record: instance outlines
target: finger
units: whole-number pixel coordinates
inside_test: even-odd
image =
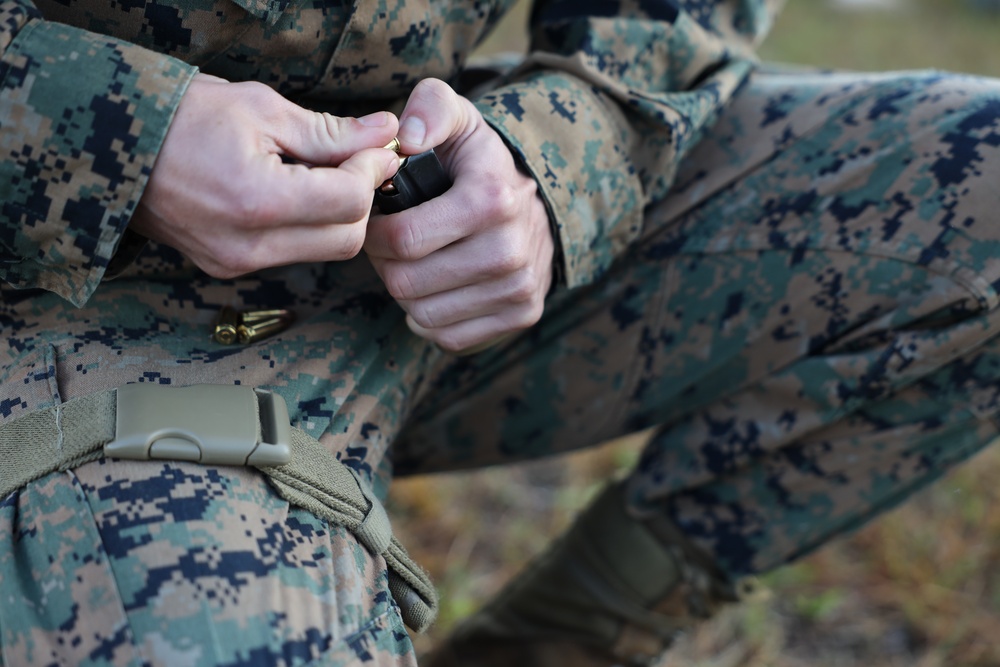
[[[446,83],[437,79],[424,79],[417,84],[411,93],[400,117],[399,131],[397,135],[401,145],[401,153],[410,155],[417,154],[438,146],[450,139],[468,133],[475,127],[477,113],[471,103],[461,97]]]
[[[393,215],[376,215],[371,220],[365,247],[366,253],[373,257],[408,261],[419,260],[460,240],[486,228],[485,219],[463,203],[465,198],[460,195],[462,189],[453,187],[452,191],[407,210]]]
[[[462,322],[452,326],[436,329],[425,329],[408,316],[406,320],[408,327],[417,335],[435,343],[447,351],[458,354],[469,354],[506,340],[512,335],[527,328],[541,317],[527,307],[516,312],[512,311],[497,315],[492,315]]]
[[[545,296],[540,293],[541,286],[529,272],[520,272],[499,279],[471,285],[413,300],[402,300],[398,303],[412,318],[418,324],[428,330],[450,326],[466,320],[474,319],[501,312],[507,309],[520,307],[536,298],[541,299]]]
[[[508,227],[495,227],[483,233],[451,245],[416,261],[401,261],[376,258],[373,262],[389,292],[396,300],[412,300],[478,283],[501,278],[526,269],[534,256],[534,250],[528,246],[527,239]]]
[[[256,243],[256,251],[253,257],[260,266],[277,266],[298,263],[338,261],[348,260],[357,255],[363,244],[365,233],[365,226],[362,221],[354,224],[309,226],[292,226],[282,230],[268,230],[260,236]]]
[[[370,256],[407,261],[418,260],[461,240],[486,231],[502,222],[521,218],[525,198],[530,195],[511,185],[503,174],[497,175],[480,163],[472,161],[460,170],[454,184],[446,193],[398,214],[387,216],[377,216],[373,219],[365,249]],[[505,149],[501,156],[509,155]]]
[[[359,151],[336,167],[312,167],[282,163],[272,155],[263,180],[247,190],[246,197],[253,203],[248,204],[252,226],[262,227],[285,224],[331,224],[367,221],[371,208],[375,189],[394,174],[398,168],[398,157],[390,151],[378,148]]]
[[[286,101],[281,113],[274,122],[274,139],[279,152],[300,161],[315,165],[338,165],[352,155],[364,149],[385,146],[397,135],[398,121],[393,114],[381,111],[360,118],[340,117],[308,110]]]
[[[219,278],[231,278],[267,268],[307,262],[343,261],[354,257],[362,247],[364,236],[364,223],[357,223],[352,225],[293,225],[280,229],[273,228],[259,230],[239,236],[220,237],[192,248],[178,247],[209,274]]]

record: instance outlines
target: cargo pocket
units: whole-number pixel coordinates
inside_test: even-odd
[[[118,591],[115,578],[82,488],[70,473],[53,473],[0,500],[0,654],[5,665],[63,664],[68,665],[140,665],[146,663],[137,651],[126,612]]]

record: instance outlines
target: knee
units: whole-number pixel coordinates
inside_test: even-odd
[[[924,140],[931,145],[921,147],[936,157],[929,165],[929,171],[940,187],[958,186],[974,179],[982,180],[982,185],[991,191],[1000,178],[1000,79],[943,74],[936,81],[932,82],[923,98],[928,109],[930,132],[922,133],[915,127],[917,135],[925,135]]]

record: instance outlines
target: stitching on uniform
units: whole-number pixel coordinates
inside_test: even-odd
[[[61,451],[63,448],[65,438],[62,426],[62,420],[63,408],[61,405],[56,407],[55,413],[56,417],[57,440],[56,445],[56,449]]]
[[[46,381],[52,401],[56,408],[55,413],[55,424],[57,432],[57,440],[55,444],[56,449],[60,451],[64,448],[65,434],[62,425],[63,408],[61,396],[56,378],[58,351],[54,345],[49,344],[45,347],[44,358],[44,362],[46,365]]]

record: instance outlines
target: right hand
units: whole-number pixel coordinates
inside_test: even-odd
[[[392,215],[376,216],[370,223],[364,248],[390,294],[407,313],[407,324],[413,332],[452,352],[468,355],[535,325],[541,319],[552,278],[555,243],[546,208],[534,178],[520,169],[503,139],[485,120],[473,104],[441,80],[424,79],[413,89],[403,112],[399,138],[403,154],[414,155],[434,147],[455,182],[447,192],[423,204]]]
[[[400,163],[395,153],[382,148],[395,137],[399,123],[391,113],[379,112],[360,119],[340,118],[301,108],[260,83],[234,83],[197,73],[180,103],[129,228],[179,250],[210,275],[225,279],[269,267],[302,262],[347,260],[359,252],[363,244],[375,189],[395,173]],[[296,160],[293,164],[282,161],[282,156]]]

